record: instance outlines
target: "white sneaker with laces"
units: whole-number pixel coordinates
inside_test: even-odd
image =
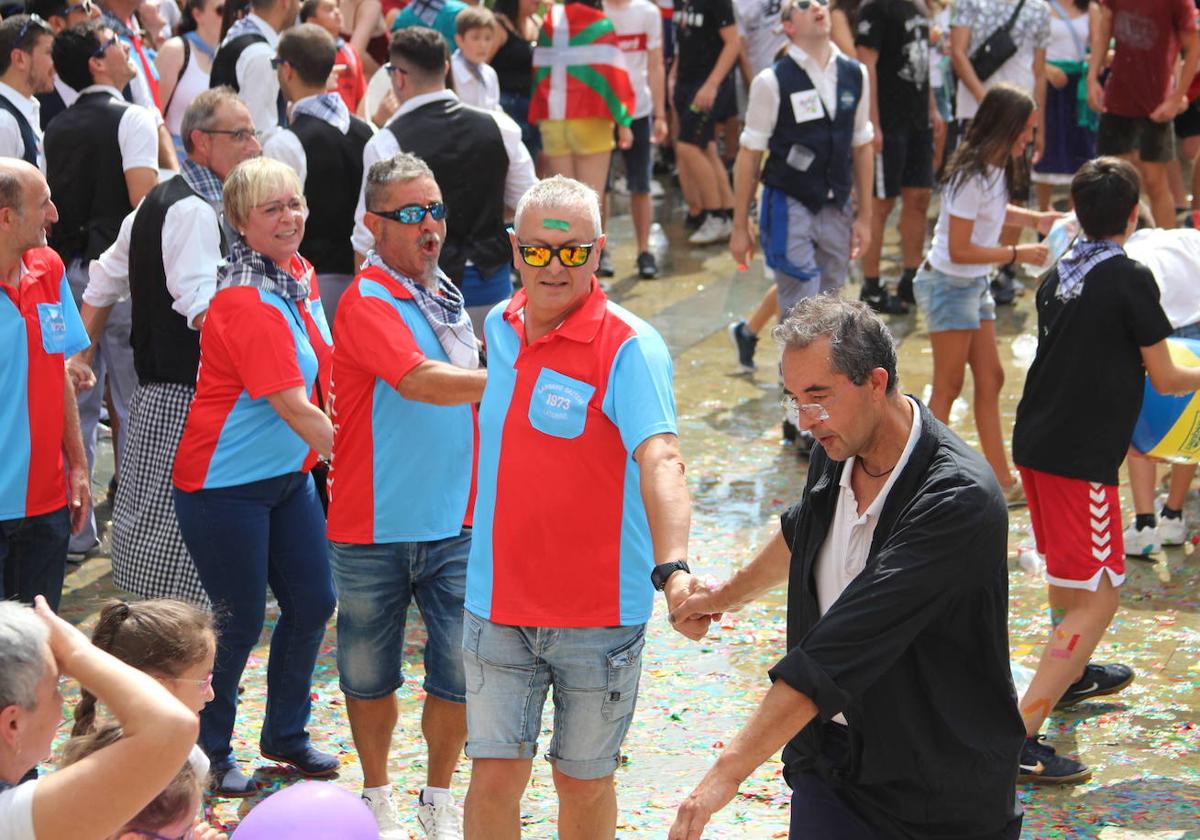
[[[362,798],[373,814],[380,832],[380,840],[408,840],[409,836],[408,832],[401,828],[394,803],[391,797],[369,797],[364,795]]]
[[[463,840],[462,814],[451,796],[439,796],[434,803],[428,803],[418,800],[417,818],[429,839],[433,840]]]
[[[709,215],[698,229],[689,236],[688,240],[690,244],[705,245],[714,244],[729,238],[732,226],[726,229],[725,220],[715,215]]]
[[[1149,527],[1138,530],[1135,524],[1131,524],[1123,533],[1126,556],[1143,557],[1158,552],[1162,545],[1157,527]]]
[[[1185,543],[1187,535],[1185,522],[1183,517],[1169,519],[1159,516],[1157,528],[1161,546],[1178,546]]]

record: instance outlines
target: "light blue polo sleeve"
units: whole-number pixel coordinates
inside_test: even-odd
[[[60,283],[60,296],[65,326],[65,356],[69,357],[86,349],[90,346],[91,342],[76,305],[65,272]]]
[[[631,455],[642,442],[653,435],[677,432],[676,411],[672,385],[673,365],[669,351],[661,337],[651,329],[637,333],[625,342],[615,355],[602,410],[617,426],[626,449]]]

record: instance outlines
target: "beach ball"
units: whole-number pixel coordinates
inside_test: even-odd
[[[1200,463],[1200,392],[1181,396],[1162,395],[1153,388],[1147,375],[1145,383],[1142,408],[1135,427],[1132,444],[1136,450],[1147,455],[1178,463]],[[1172,360],[1181,367],[1200,367],[1200,341],[1190,339],[1168,338],[1167,343]]]
[[[250,810],[232,835],[233,840],[379,840],[379,831],[372,813],[360,797],[332,783],[308,781],[289,786],[269,796]]]

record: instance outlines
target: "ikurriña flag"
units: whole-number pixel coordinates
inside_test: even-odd
[[[635,97],[612,22],[599,10],[580,3],[555,4],[551,6],[540,31],[533,57],[534,77],[529,119],[532,124],[549,119],[608,118],[621,125],[630,124]]]

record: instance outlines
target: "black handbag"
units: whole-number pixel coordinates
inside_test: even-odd
[[[986,81],[1009,59],[1017,53],[1017,47],[1012,37],[1011,32],[1026,1],[1020,0],[1011,16],[1005,24],[990,35],[970,56],[970,61],[980,82]]]

